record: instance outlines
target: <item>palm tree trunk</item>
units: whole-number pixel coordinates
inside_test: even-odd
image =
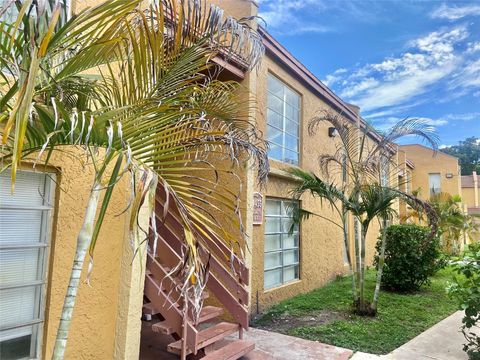
[[[355,303],[354,303],[357,308],[358,309],[360,305],[360,301],[357,287],[360,286],[361,280],[361,265],[360,242],[360,237],[356,235],[360,234],[360,228],[359,230],[360,223],[358,219],[354,217],[354,230],[355,228],[354,235],[355,252],[356,258],[355,269],[356,284],[356,288],[355,293],[357,294],[357,298],[355,299]]]
[[[365,261],[366,245],[365,247],[366,235],[366,228],[365,228],[362,223],[360,227],[361,229],[361,242],[360,247],[361,245],[360,255],[361,259],[360,274],[360,282],[359,287],[360,285],[359,307],[359,308],[362,313],[365,309],[365,269],[366,271]]]
[[[77,294],[80,283],[81,274],[85,257],[91,241],[94,228],[94,222],[100,194],[101,185],[97,177],[91,191],[83,224],[77,238],[77,244],[76,251],[72,267],[70,279],[62,310],[60,322],[57,333],[52,359],[55,360],[63,360],[65,355],[67,340]]]
[[[350,272],[352,273],[352,292],[354,300],[354,303],[356,303],[358,299],[357,287],[356,282],[355,274],[353,272],[353,266],[352,257],[349,239],[349,233],[347,217],[348,215],[347,213],[343,213],[342,221],[343,223],[343,227],[344,241],[346,254]]]
[[[382,218],[381,232],[382,234],[381,247],[380,251],[378,264],[376,284],[372,303],[371,307],[374,313],[376,313],[377,306],[378,302],[382,276],[385,259],[386,237],[386,233],[388,224],[386,219]]]

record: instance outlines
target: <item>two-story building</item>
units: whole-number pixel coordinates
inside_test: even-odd
[[[441,192],[447,193],[453,196],[456,195],[462,197],[461,174],[458,158],[439,151],[435,151],[423,145],[417,144],[399,146],[399,150],[405,154],[406,158],[410,161],[411,169],[408,173],[411,174],[410,189],[417,191],[420,198],[426,200],[430,199],[431,195],[437,194]]]
[[[212,289],[210,302],[215,305],[222,297],[237,295],[243,299],[237,306],[252,315],[281,300],[320,287],[336,277],[347,273],[342,233],[328,221],[320,218],[312,218],[290,233],[292,218],[288,210],[291,205],[298,206],[334,219],[335,215],[317,200],[307,196],[294,204],[289,192],[297,183],[296,179],[285,172],[286,168],[294,166],[317,173],[319,154],[333,154],[337,140],[330,132],[327,125],[322,126],[314,137],[308,134],[307,123],[322,109],[343,114],[355,128],[363,123],[359,109],[344,102],[317,78],[264,29],[260,28],[259,33],[265,47],[265,54],[258,68],[249,72],[234,62],[223,61],[222,80],[238,80],[256,102],[248,111],[270,144],[269,155],[271,168],[266,189],[255,185],[254,170],[247,167],[239,176],[242,182],[241,202],[242,218],[246,234],[245,262],[249,271],[237,294],[217,293]],[[10,195],[8,174],[1,174],[0,201],[0,247],[1,261],[0,278],[13,280],[0,288],[0,347],[12,358],[50,358],[52,353],[75,247],[75,238],[81,226],[93,170],[89,167],[83,167],[70,155],[59,153],[51,159],[51,168],[33,171],[31,164],[26,163],[17,180],[17,194]],[[141,323],[145,277],[141,264],[131,261],[133,255],[129,240],[127,215],[117,216],[129,205],[129,186],[126,180],[116,187],[98,242],[91,285],[81,284],[68,343],[66,359],[135,359],[139,358]],[[430,192],[445,191],[455,194],[460,193],[458,162],[452,157],[439,153],[433,159],[428,149],[417,145],[399,147],[405,154],[404,183],[412,189],[421,188],[425,199]],[[222,6],[226,13],[237,19],[258,15],[258,3],[252,0],[209,1]],[[371,265],[378,233],[376,225],[371,228],[367,242],[366,257]],[[66,10],[76,12],[87,6],[98,4],[99,0],[73,0],[66,2]],[[349,235],[353,243],[354,230]],[[24,274],[22,282],[17,274]]]

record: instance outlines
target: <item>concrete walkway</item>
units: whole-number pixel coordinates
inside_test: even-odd
[[[255,349],[240,360],[295,360],[299,359],[304,360],[347,360],[352,356],[353,351],[346,349],[281,334],[258,329],[251,328],[243,334],[245,339],[255,341]],[[178,356],[167,352],[167,345],[173,341],[172,337],[155,333],[151,330],[151,322],[142,322],[141,346],[139,360],[179,360]],[[225,338],[227,342],[238,339],[238,336],[232,336]]]
[[[243,357],[242,360],[347,360],[462,360],[468,359],[462,348],[464,337],[459,331],[464,312],[459,311],[448,317],[392,352],[386,355],[377,355],[358,352],[354,354],[351,350],[263,330],[251,328],[245,334],[245,338],[254,340],[256,345],[255,350]],[[140,360],[178,359],[178,357],[166,352],[166,347],[173,339],[169,336],[152,333],[150,323],[145,323],[142,328],[142,346],[140,354]],[[233,341],[235,337],[226,338],[226,341]]]
[[[305,340],[300,338],[290,336],[254,328],[250,328],[248,332],[245,332],[245,338],[250,339],[255,341],[255,350],[240,359],[245,360],[295,360],[299,359],[304,360],[348,360],[352,355],[354,351],[314,341]]]
[[[465,341],[463,334],[459,331],[462,321],[464,315],[462,311],[458,311],[430,328],[416,337],[387,355],[380,356],[358,352],[353,355],[350,360],[373,360],[377,359],[394,360],[464,360],[469,359],[462,349],[462,345]]]

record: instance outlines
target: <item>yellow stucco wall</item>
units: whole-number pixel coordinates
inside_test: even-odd
[[[122,180],[114,191],[106,218],[98,240],[91,279],[91,287],[82,281],[75,306],[66,353],[66,359],[112,359],[113,355],[118,298],[120,268],[123,251],[125,216],[114,217],[126,208],[126,182]],[[50,163],[57,168],[57,178],[55,211],[49,260],[45,323],[42,352],[45,358],[50,358],[52,353],[64,297],[66,291],[76,245],[76,238],[81,227],[93,178],[93,171],[90,166],[85,167],[73,156],[63,153],[55,153]],[[82,280],[86,278],[87,262],[82,275]],[[83,151],[77,150],[74,156],[82,156]],[[41,166],[37,165],[37,170],[41,171]]]
[[[476,202],[475,201],[475,195],[477,195],[477,203],[480,204],[480,199],[478,199],[480,192],[480,186],[478,186],[478,189],[476,193],[474,187],[462,187],[462,200],[464,204],[468,207],[474,207]]]
[[[264,290],[264,224],[253,226],[253,235],[251,301],[251,312],[261,311],[280,300],[320,287],[340,274],[345,274],[346,270],[343,255],[343,237],[341,229],[326,220],[314,217],[302,223],[300,230],[300,279],[277,288]],[[336,150],[335,142],[340,140],[328,137],[328,124],[322,124],[314,137],[309,136],[307,130],[308,121],[320,110],[330,109],[327,104],[270,57],[266,56],[263,60],[261,66],[256,72],[257,127],[266,134],[267,90],[267,75],[271,73],[301,95],[300,144],[300,167],[306,170],[313,171],[319,174],[318,156],[327,153],[333,154]],[[288,168],[289,165],[271,159],[270,164],[272,170],[266,190],[257,188],[265,197],[290,198],[288,190],[297,184],[294,179],[282,173],[282,169]],[[301,207],[314,213],[318,213],[337,221],[336,214],[332,213],[327,207],[322,208],[320,201],[309,196],[304,196],[301,202]],[[367,241],[366,257],[370,265],[374,252],[374,246],[378,232],[378,225],[373,223]]]
[[[475,190],[472,186],[472,188],[462,187],[462,199],[464,204],[468,206],[466,207],[471,207],[475,206]],[[477,194],[480,193],[480,186],[477,191]],[[477,201],[478,203],[478,198]]]
[[[120,185],[115,191],[97,247],[91,288],[84,284],[80,288],[68,345],[67,359],[91,359],[136,358],[123,355],[127,350],[134,355],[138,344],[138,320],[134,312],[122,317],[121,309],[138,306],[138,299],[142,298],[141,286],[133,290],[142,277],[128,270],[128,261],[130,254],[125,247],[125,217],[112,217],[126,206],[126,185]],[[265,196],[288,198],[288,189],[295,184],[295,180],[277,175],[286,165],[272,160],[272,172],[267,189],[260,189],[254,185],[254,172],[246,169],[241,176],[243,184],[242,201],[243,220],[248,236],[247,263],[251,264],[251,311],[256,312],[257,293],[261,310],[280,300],[321,286],[339,274],[344,274],[346,270],[343,257],[343,241],[340,229],[326,221],[318,218],[306,221],[301,227],[300,242],[300,280],[276,289],[263,291],[264,226],[253,226],[251,222],[252,208],[251,203],[254,190],[259,191]],[[52,352],[59,314],[62,306],[75,246],[75,238],[80,227],[93,174],[90,168],[83,169],[77,162],[64,155],[57,155],[53,160],[52,164],[61,168],[60,186],[68,191],[57,193],[57,218],[51,260],[45,333],[45,358],[49,358]],[[315,137],[309,137],[305,126],[318,110],[328,107],[306,87],[270,58],[265,57],[260,68],[251,73],[242,83],[247,91],[256,95],[256,110],[252,108],[259,130],[266,131],[266,115],[267,73],[270,71],[302,95],[301,157],[300,166],[305,169],[318,172],[318,155],[322,153],[334,153],[336,140],[328,137],[326,125],[322,126]],[[228,1],[214,1],[236,16],[246,16],[256,11],[255,5],[247,1],[232,0]],[[328,216],[333,216],[329,211],[321,208],[319,201],[306,197],[302,201],[302,208]],[[379,229],[375,222],[370,230],[367,242],[367,257],[370,265],[374,252],[374,246]],[[99,4],[98,0],[73,1],[72,8],[75,12],[87,5]],[[125,302],[122,296],[128,296],[135,292],[139,297]],[[225,219],[224,224],[232,223]]]
[[[439,152],[434,153],[433,150],[422,145],[413,144],[415,145],[408,145],[400,146],[401,150],[405,151],[407,159],[413,162],[415,167],[412,171],[412,180],[411,189],[414,190],[420,189],[419,197],[425,200],[429,199],[429,173],[440,173],[441,183],[441,191],[454,195],[462,195],[460,184],[460,169],[458,163],[458,159],[452,156]],[[453,178],[447,178],[445,174],[452,174]]]

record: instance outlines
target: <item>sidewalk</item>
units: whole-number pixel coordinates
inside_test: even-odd
[[[462,345],[465,341],[463,334],[459,331],[462,321],[463,315],[463,311],[458,311],[430,328],[416,337],[387,355],[375,355],[358,352],[353,355],[350,360],[373,360],[377,359],[388,360],[464,360],[468,359],[467,355],[462,350]]]
[[[245,360],[334,360],[348,360],[354,352],[350,350],[314,341],[305,340],[300,338],[254,328],[250,328],[248,332],[245,332],[245,339],[255,340],[255,350],[240,359]]]

